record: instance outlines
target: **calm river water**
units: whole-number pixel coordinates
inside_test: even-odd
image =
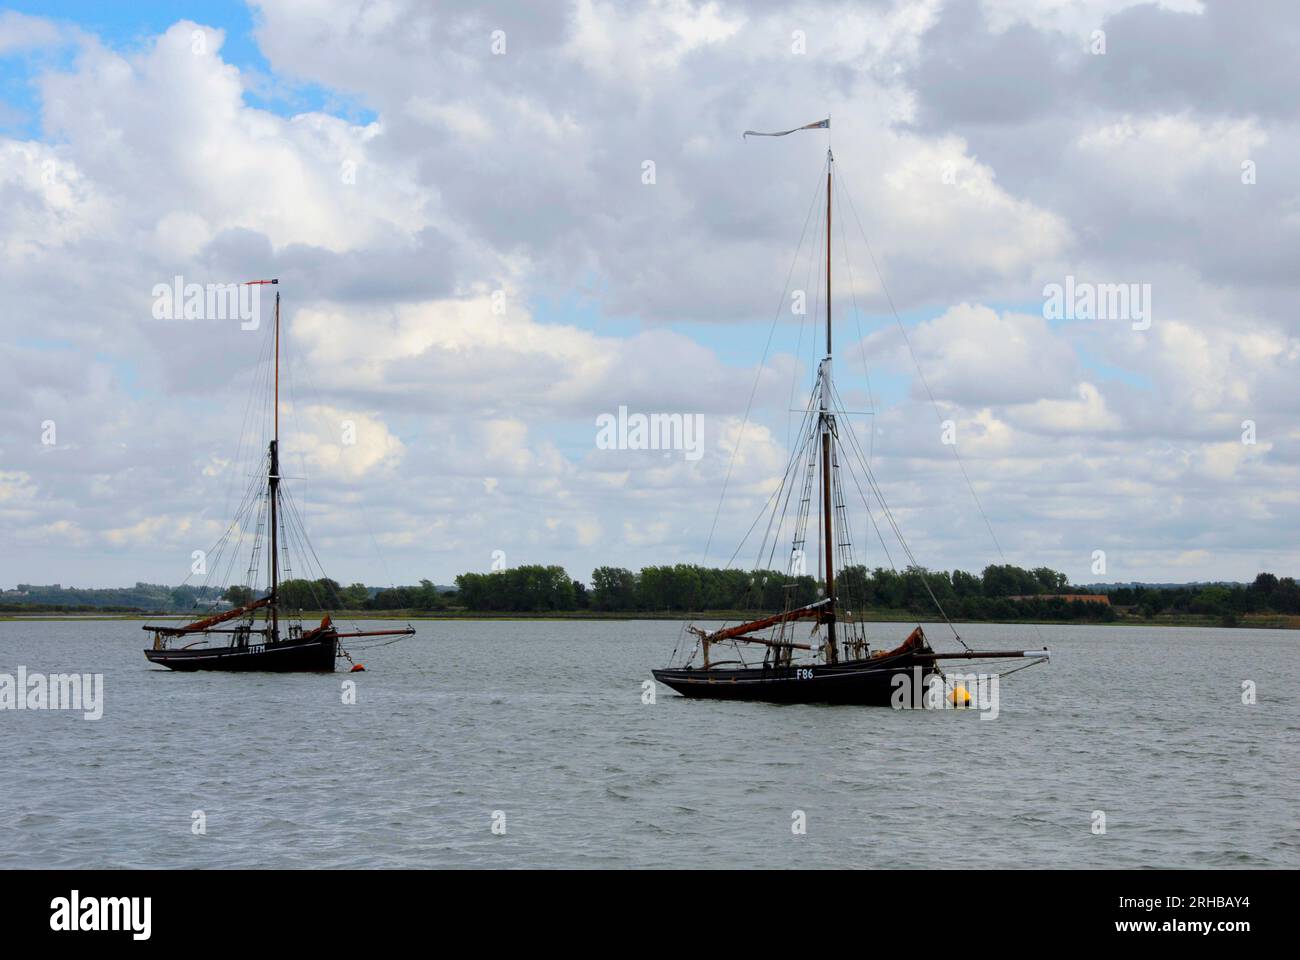
[[[0,861],[7,867],[1163,867],[1299,867],[1300,633],[1256,630],[967,625],[961,633],[974,646],[1050,646],[1053,660],[1002,680],[998,718],[989,721],[967,711],[688,702],[660,686],[654,704],[642,704],[642,682],[667,659],[681,627],[675,622],[423,621],[417,637],[358,655],[369,671],[353,675],[183,675],[149,666],[138,622],[0,622],[0,671],[103,673],[105,713],[95,722],[71,712],[0,710]],[[871,632],[881,643],[902,640],[909,626],[879,624]],[[1243,680],[1257,684],[1257,703],[1242,704]],[[356,679],[356,703],[343,703],[343,681]],[[195,811],[202,811],[207,833],[194,834]],[[791,831],[800,810],[807,833]]]

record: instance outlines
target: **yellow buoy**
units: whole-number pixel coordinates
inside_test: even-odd
[[[971,695],[963,685],[955,685],[949,696],[950,702],[956,707],[966,707],[970,705],[971,699]]]

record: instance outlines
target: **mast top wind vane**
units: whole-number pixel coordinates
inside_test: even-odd
[[[830,125],[830,118],[828,118],[788,130],[775,132],[763,132],[751,130],[746,130],[742,135],[742,139],[752,136],[781,137],[801,130],[820,129],[829,129]]]

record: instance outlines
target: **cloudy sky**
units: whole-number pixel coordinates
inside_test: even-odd
[[[156,320],[155,285],[280,277],[293,394],[285,399],[287,472],[327,573],[379,585],[488,569],[497,550],[510,565],[553,561],[583,580],[597,563],[725,562],[778,481],[788,453],[790,419],[816,363],[811,325],[790,308],[792,287],[816,299],[815,248],[799,240],[825,159],[827,132],[742,141],[743,129],[779,130],[829,116],[843,203],[836,231],[837,375],[853,424],[920,562],[975,570],[998,560],[1063,569],[1076,581],[1246,579],[1262,569],[1300,573],[1300,348],[1295,265],[1300,242],[1299,10],[1290,2],[975,0],[833,3],[499,3],[414,0],[257,0],[166,4],[14,3],[0,20],[0,585],[178,583],[227,525],[249,460],[238,444],[267,340],[233,320]],[[619,409],[701,415],[704,455],[598,448],[596,419]],[[1077,285],[1132,284],[1149,293],[1147,318],[1053,315],[1043,291],[1072,277]],[[707,556],[705,546],[732,458],[732,482]],[[963,465],[996,536],[995,544],[962,474]],[[865,562],[887,562],[861,534]]]

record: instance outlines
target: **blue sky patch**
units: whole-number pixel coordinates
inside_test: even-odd
[[[359,125],[376,121],[378,114],[351,95],[313,83],[300,82],[275,73],[256,42],[254,13],[245,5],[227,0],[192,0],[181,12],[175,4],[148,0],[144,2],[96,4],[66,0],[11,0],[6,8],[25,14],[75,25],[82,31],[95,35],[108,47],[126,56],[140,50],[175,23],[183,19],[223,30],[226,35],[219,54],[224,61],[239,68],[246,76],[245,103],[287,118],[305,112],[325,112]],[[37,80],[42,73],[72,69],[76,54],[76,45],[69,43],[53,48],[21,50],[0,57],[0,135],[32,139],[41,138],[41,103]]]

